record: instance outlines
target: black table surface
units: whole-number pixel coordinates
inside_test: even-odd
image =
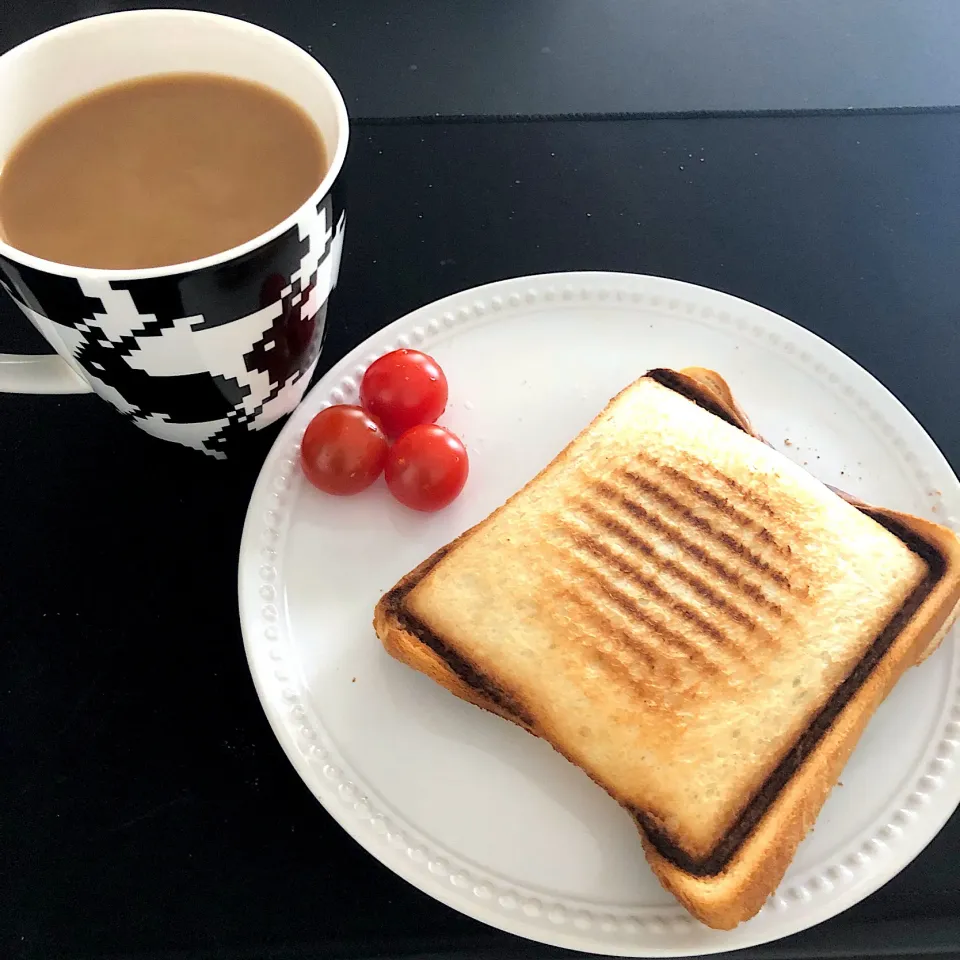
[[[352,117],[384,117],[641,112],[645,114],[716,111],[943,106],[960,103],[960,6],[951,0],[612,0],[326,0],[5,0],[0,18],[0,50],[71,19],[135,7],[193,6],[257,22],[304,46],[328,68],[341,87]]]
[[[236,607],[236,560],[245,507],[272,431],[236,461],[220,463],[141,434],[94,396],[38,397],[0,396],[0,540],[4,557],[0,587],[0,953],[8,957],[286,957],[400,955],[549,956],[561,951],[529,944],[460,916],[409,887],[354,844],[311,796],[283,755],[260,709],[246,666]],[[346,252],[322,369],[390,320],[430,300],[472,285],[513,275],[565,269],[605,269],[667,275],[728,291],[786,315],[835,343],[876,375],[911,408],[956,467],[960,462],[960,268],[960,114],[357,125],[348,161],[349,221]],[[954,819],[916,861],[871,898],[817,929],[749,953],[758,957],[960,951],[960,820]],[[23,319],[5,300],[0,308],[0,350],[45,348]]]

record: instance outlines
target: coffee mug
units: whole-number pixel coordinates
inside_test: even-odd
[[[220,74],[259,83],[289,97],[312,119],[324,139],[330,166],[318,188],[299,209],[264,234],[215,256],[159,268],[121,270],[72,267],[25,254],[0,240],[0,282],[57,353],[44,356],[0,355],[0,392],[53,394],[95,392],[147,433],[223,458],[238,439],[290,412],[301,399],[315,367],[324,336],[329,296],[337,281],[345,221],[340,175],[348,143],[348,118],[342,97],[332,78],[311,56],[289,41],[243,21],[205,13],[172,9],[119,12],[75,22],[34,38],[0,56],[0,160],[8,156],[28,130],[59,107],[100,88],[136,78],[173,73]]]

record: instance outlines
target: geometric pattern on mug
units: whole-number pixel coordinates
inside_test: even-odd
[[[330,194],[300,218],[296,226],[254,255],[252,263],[217,265],[197,274],[127,281],[56,278],[57,291],[41,289],[51,276],[33,271],[28,279],[22,267],[3,261],[15,289],[7,288],[24,311],[52,342],[58,342],[80,367],[96,392],[148,433],[224,458],[232,440],[239,434],[263,428],[290,411],[299,403],[316,365],[324,336],[328,297],[338,278],[345,222],[342,212],[336,223]],[[195,299],[220,307],[178,317],[184,308],[183,283],[216,284],[224,295],[202,290]],[[244,270],[264,273],[253,305],[239,282],[231,286],[231,276],[244,277]],[[56,296],[56,323],[42,305],[43,297]],[[258,307],[238,316],[223,307],[233,295],[239,310]]]

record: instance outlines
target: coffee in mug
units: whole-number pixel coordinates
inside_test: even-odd
[[[31,393],[95,392],[143,431],[221,458],[247,435],[286,415],[299,403],[311,379],[324,338],[330,294],[337,283],[345,222],[341,172],[348,144],[348,119],[341,94],[321,64],[293,43],[254,25],[231,18],[188,10],[158,9],[115,13],[70,23],[0,55],[0,284],[57,353],[45,356],[0,356],[0,391]]]
[[[238,78],[204,74],[170,74],[137,79],[98,90],[66,105],[32,129],[13,150],[0,173],[0,235],[9,245],[40,258],[69,265],[108,269],[133,269],[168,266],[217,254],[250,240],[273,227],[298,208],[318,186],[327,168],[323,140],[313,121],[294,101],[262,85]]]

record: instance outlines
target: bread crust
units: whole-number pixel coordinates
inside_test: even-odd
[[[935,650],[960,612],[960,543],[950,530],[913,515],[871,506],[839,493],[883,524],[904,531],[936,552],[944,561],[939,579],[861,685],[856,689],[787,782],[781,787],[744,840],[717,874],[699,876],[682,869],[661,851],[632,810],[647,860],[660,882],[701,922],[716,929],[730,929],[756,914],[780,882],[799,845],[811,827],[873,713],[909,666],[919,663]],[[472,534],[471,529],[412,571],[381,599],[375,610],[374,627],[388,654],[426,675],[458,697],[510,721],[551,742],[548,732],[538,729],[520,705],[504,699],[496,689],[482,689],[478,679],[456,673],[442,653],[424,642],[411,628],[402,608],[405,595],[448,553]],[[698,401],[753,436],[757,436],[722,377],[710,370],[692,368],[678,373],[675,389],[695,394]]]

